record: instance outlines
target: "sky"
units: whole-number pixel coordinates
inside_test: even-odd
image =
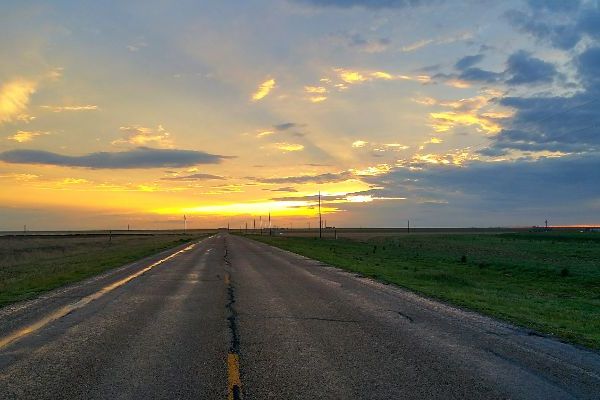
[[[111,1],[23,1],[1,3],[0,9],[0,230],[123,229],[182,228],[184,214],[189,228],[258,225],[271,214],[274,226],[318,227],[318,195],[320,191],[323,217],[331,227],[405,227],[407,219],[416,227],[484,227],[550,225],[600,225],[600,2],[596,0],[525,0],[519,1],[463,0],[319,0],[171,1],[167,0]]]

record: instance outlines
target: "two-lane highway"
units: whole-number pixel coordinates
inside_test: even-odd
[[[383,285],[248,239],[221,233],[192,246],[182,246],[33,300],[0,310],[0,399],[164,399],[275,398],[454,399],[479,398],[600,399],[600,354],[545,338],[494,320],[428,300],[395,287]]]

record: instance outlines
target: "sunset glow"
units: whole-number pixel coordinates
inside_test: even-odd
[[[409,218],[421,226],[533,225],[549,217],[555,225],[600,223],[598,104],[600,45],[594,18],[600,14],[597,2],[575,2],[570,7],[519,0],[490,4],[416,1],[407,2],[287,0],[253,1],[243,6],[230,2],[176,4],[158,1],[86,5],[35,1],[0,5],[0,154],[0,213],[4,230],[38,229],[149,228],[178,228],[185,213],[190,228],[239,224],[271,214],[281,226],[289,222],[315,223],[318,192],[322,193],[322,210],[337,226],[397,226]],[[560,29],[571,34],[560,39],[552,34]]]

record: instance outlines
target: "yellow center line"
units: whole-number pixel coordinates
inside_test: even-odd
[[[239,355],[232,353],[228,353],[227,363],[228,371],[228,400],[237,400],[242,399],[241,383],[239,369]]]
[[[3,338],[0,338],[0,349],[42,328],[51,322],[63,317],[73,311],[79,309],[117,288],[136,278],[157,266],[175,257],[180,254],[195,248],[195,243],[162,259],[157,261],[141,270],[118,281],[104,287],[98,291],[81,299],[74,303],[62,307],[36,322],[14,332]]]

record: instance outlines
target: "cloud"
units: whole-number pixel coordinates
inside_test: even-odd
[[[523,32],[528,33],[540,41],[546,42],[557,48],[565,50],[572,49],[586,37],[596,40],[600,38],[600,9],[597,2],[592,1],[588,2],[551,0],[533,0],[528,2],[529,8],[528,12],[517,10],[509,10],[505,15],[509,22],[516,28]]]
[[[540,10],[545,10],[553,12],[566,12],[575,11],[579,8],[581,4],[581,0],[571,0],[567,1],[561,0],[528,0],[527,2],[529,6],[533,9]]]
[[[503,121],[503,130],[496,136],[490,147],[482,150],[482,154],[502,154],[509,150],[527,151],[534,152],[545,151],[570,153],[575,152],[592,152],[600,150],[600,116],[598,109],[600,102],[600,47],[590,47],[577,56],[574,61],[579,79],[582,85],[582,90],[576,94],[568,97],[559,96],[505,97],[500,100],[500,105],[514,109],[514,117]]]
[[[224,180],[225,178],[224,177],[210,174],[200,173],[196,173],[191,175],[179,176],[167,177],[161,178],[161,180],[178,181],[188,181],[209,180]]]
[[[435,2],[435,0],[295,0],[295,1],[320,7],[330,7],[345,8],[360,7],[372,9],[393,8],[402,8],[411,7],[430,4]]]
[[[431,81],[431,77],[427,75],[418,75],[414,76],[404,75],[396,75],[383,71],[360,71],[341,68],[335,68],[334,71],[338,76],[339,79],[346,84],[358,84],[375,80],[383,80],[387,81],[392,80],[404,80],[415,81],[423,83],[427,83]]]
[[[481,69],[476,67],[465,68],[458,76],[458,79],[464,81],[479,82],[490,83],[494,83],[500,81],[504,75],[503,73],[498,73]]]
[[[276,192],[296,192],[298,191],[294,188],[290,186],[286,186],[288,187],[283,187],[271,189],[263,189],[266,190]]]
[[[587,49],[575,59],[580,78],[583,84],[589,91],[600,92],[600,46],[598,47],[591,47]]]
[[[360,148],[365,147],[368,143],[367,141],[359,140],[352,142],[352,147],[355,148]]]
[[[357,49],[362,52],[369,53],[379,53],[383,52],[387,50],[391,42],[389,38],[385,38],[367,39],[362,36],[358,34],[354,34],[347,38],[347,42],[349,47]]]
[[[441,45],[448,44],[463,40],[469,39],[473,37],[473,32],[460,32],[452,35],[447,35],[436,38],[428,39],[423,39],[408,45],[403,46],[400,50],[403,52],[412,52],[420,49],[427,46],[432,45]]]
[[[308,96],[309,101],[313,102],[314,103],[318,103],[327,100],[327,96],[328,90],[326,87],[322,86],[305,86],[304,91]]]
[[[0,153],[0,161],[17,164],[32,164],[51,165],[69,167],[79,167],[95,169],[122,169],[145,168],[184,167],[200,164],[216,164],[229,157],[211,154],[200,151],[171,149],[156,149],[144,147],[121,152],[102,152],[92,153],[80,156],[69,156],[46,151],[32,150],[11,150]]]
[[[275,184],[295,184],[318,183],[327,183],[342,182],[353,178],[353,174],[347,171],[336,173],[327,173],[315,175],[304,175],[283,177],[265,178],[251,178],[260,183]]]
[[[155,129],[144,127],[137,125],[133,125],[131,126],[121,126],[119,129],[124,136],[124,138],[112,141],[111,144],[116,145],[125,145],[123,144],[138,146],[144,146],[151,145],[163,148],[172,148],[173,144],[169,132],[167,132],[161,124]]]
[[[274,88],[276,84],[276,83],[275,79],[268,79],[260,84],[256,91],[252,94],[252,100],[254,101],[258,101],[262,99],[268,95]]]
[[[460,81],[490,83],[504,83],[510,85],[530,85],[544,83],[551,83],[558,75],[556,67],[550,63],[534,57],[528,51],[520,50],[510,55],[506,62],[506,66],[503,72],[494,72],[470,66],[478,62],[476,56],[468,56],[461,59],[456,63],[455,67],[462,71],[457,75],[436,74],[436,78],[458,79]]]
[[[285,131],[294,128],[302,127],[305,125],[292,122],[287,122],[285,123],[277,124],[273,126],[277,131]]]
[[[37,83],[30,80],[20,79],[16,79],[4,84],[0,88],[0,124],[17,120],[29,119],[26,113],[31,95],[37,90]]]
[[[458,126],[474,126],[485,133],[492,134],[498,133],[503,128],[499,121],[512,116],[512,112],[508,110],[489,108],[496,105],[499,93],[495,91],[487,91],[480,95],[469,98],[452,101],[444,100],[437,100],[433,98],[417,99],[414,101],[429,106],[439,106],[451,109],[446,111],[432,112],[429,114],[431,126],[435,132],[447,132]]]
[[[265,130],[258,132],[256,135],[257,138],[260,138],[268,136],[274,134],[274,131],[270,130]]]
[[[477,64],[483,60],[484,56],[483,54],[478,54],[476,55],[466,56],[462,58],[455,63],[455,68],[460,70],[464,70],[473,66]]]
[[[516,52],[509,57],[507,61],[507,68],[505,72],[513,77],[505,82],[510,85],[548,83],[552,82],[557,75],[556,67],[552,64],[531,56],[531,54],[522,50]]]
[[[64,106],[57,106],[44,105],[40,106],[40,107],[56,113],[74,111],[95,111],[99,110],[98,106],[94,105],[86,105]]]
[[[287,152],[293,152],[300,151],[304,150],[304,145],[300,144],[291,143],[283,142],[278,142],[280,143],[275,143],[273,146],[279,150],[281,150]]]
[[[18,131],[18,132],[11,136],[7,137],[7,139],[22,143],[31,141],[36,137],[49,134],[49,132],[35,131]]]
[[[596,184],[600,179],[600,158],[596,156],[582,157],[578,156],[559,158],[546,158],[535,161],[519,160],[512,162],[496,163],[474,162],[470,163],[467,168],[459,168],[435,169],[416,174],[430,184],[437,186],[472,194],[478,194],[485,199],[491,201],[527,204],[535,200],[537,208],[542,203],[558,203],[568,200],[574,201],[600,196],[600,186]]]

